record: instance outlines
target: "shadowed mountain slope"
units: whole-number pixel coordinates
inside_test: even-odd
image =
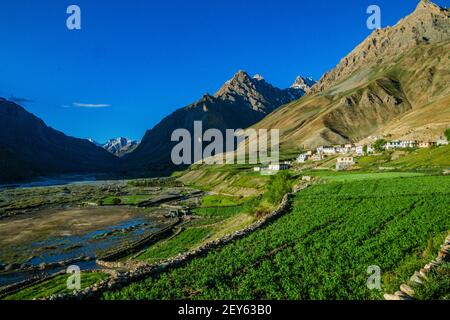
[[[67,173],[90,173],[111,172],[117,169],[118,159],[103,149],[86,140],[70,137],[47,126],[43,121],[13,102],[0,98],[0,182],[7,182],[30,178],[34,176]]]

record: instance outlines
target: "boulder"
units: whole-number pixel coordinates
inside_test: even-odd
[[[386,300],[401,300],[400,297],[396,296],[397,295],[388,294],[384,294],[385,301]]]
[[[412,298],[406,294],[401,291],[397,291],[394,295],[399,297],[399,300],[412,300]]]
[[[411,276],[410,281],[411,283],[421,285],[423,284],[423,280],[418,272],[415,272],[413,276]]]
[[[407,295],[411,297],[414,297],[415,293],[415,291],[409,286],[405,284],[403,284],[400,286],[400,290]]]

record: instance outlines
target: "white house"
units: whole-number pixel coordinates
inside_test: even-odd
[[[320,146],[322,147],[318,147],[316,151],[318,152],[316,153],[321,153],[329,155],[333,155],[336,154],[336,150],[335,147],[327,146]]]
[[[307,161],[309,157],[308,156],[306,153],[302,153],[304,154],[300,154],[297,159],[298,164],[299,163],[303,163]]]
[[[339,157],[338,159],[337,157],[336,170],[339,171],[344,170],[354,165],[355,163],[354,158],[352,157]]]
[[[394,140],[386,143],[385,147],[387,150],[392,149],[399,149],[412,148],[416,148],[418,144],[417,141],[412,141]]]
[[[419,143],[419,148],[429,148],[437,144],[436,143],[436,142],[427,141],[423,141]]]
[[[448,145],[449,143],[447,139],[440,137],[442,138],[440,138],[436,140],[436,144],[437,146]]]
[[[278,164],[270,164],[268,169],[272,171],[288,170],[290,168],[290,164],[288,163],[282,163]]]
[[[355,147],[355,151],[358,156],[360,156],[364,155],[364,146],[360,145],[362,146],[357,146]]]

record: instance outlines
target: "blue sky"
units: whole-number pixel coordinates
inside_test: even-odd
[[[317,79],[336,64],[371,32],[366,26],[366,8],[372,4],[380,5],[382,12],[382,26],[391,25],[414,10],[418,0],[344,0],[340,1],[320,0],[308,1],[294,0],[133,0],[122,1],[100,0],[1,0],[0,5],[0,96],[17,99],[26,109],[40,117],[49,125],[70,135],[83,138],[91,137],[101,142],[113,137],[124,136],[140,140],[147,129],[151,128],[169,113],[198,99],[206,92],[213,93],[238,70],[243,69],[251,74],[260,73],[269,82],[279,87],[288,87],[299,74]],[[82,30],[72,32],[66,28],[66,8],[72,4],[80,5]],[[448,6],[448,0],[439,0],[438,4]]]

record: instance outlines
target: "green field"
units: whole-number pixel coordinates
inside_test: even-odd
[[[404,178],[424,176],[424,173],[406,172],[395,172],[373,173],[347,172],[329,172],[325,171],[315,175],[329,181],[339,182],[350,181],[366,180],[377,179],[385,179],[400,178]]]
[[[440,176],[411,177],[338,181],[317,185],[303,191],[294,198],[292,210],[269,226],[203,257],[194,259],[186,265],[104,295],[104,299],[381,299],[384,292],[393,292],[417,270],[434,258],[440,245],[450,229],[450,177]],[[379,266],[382,273],[382,290],[369,290],[366,285],[368,267],[374,265]],[[437,281],[433,292],[439,292],[442,281]]]
[[[247,199],[240,197],[236,196],[218,195],[209,195],[202,198],[202,206],[206,207],[211,206],[233,206],[238,205],[243,203]]]
[[[38,299],[50,296],[56,294],[71,293],[67,288],[67,280],[70,275],[58,275],[58,276],[43,282],[26,288],[16,293],[11,295],[4,298],[6,300],[25,300]],[[107,278],[108,274],[96,272],[97,273],[81,273],[81,290],[96,283]]]
[[[102,205],[113,205],[117,204],[124,205],[137,205],[141,202],[146,201],[151,199],[152,197],[148,195],[132,195],[128,196],[117,196],[119,197],[111,196],[107,197],[102,200]]]
[[[184,230],[182,230],[180,234],[172,238],[156,244],[152,246],[136,257],[138,260],[142,260],[150,263],[154,263],[159,261],[165,259],[175,256],[178,254],[183,253],[202,242],[207,236],[211,234],[212,228],[206,227],[200,228],[191,228]]]

